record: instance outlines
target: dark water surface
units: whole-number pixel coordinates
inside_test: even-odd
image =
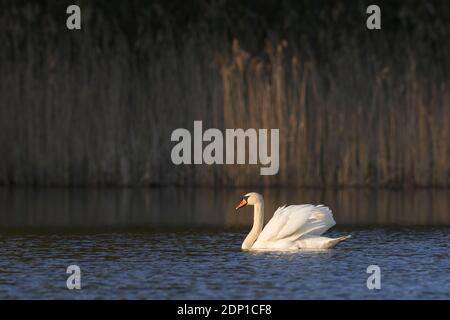
[[[386,299],[450,299],[450,216],[449,212],[450,192],[446,190],[383,191],[359,190],[264,190],[268,217],[278,205],[286,203],[325,203],[332,208],[338,225],[328,232],[331,237],[351,233],[354,238],[326,251],[259,253],[241,252],[240,246],[251,224],[251,209],[244,209],[238,216],[233,209],[240,196],[249,190],[211,190],[205,189],[185,190],[168,188],[164,189],[0,189],[0,298],[62,298],[193,299],[197,298],[214,299]],[[82,290],[68,290],[66,268],[74,263],[81,268]],[[369,290],[366,285],[368,265],[378,265],[381,269],[381,290]]]

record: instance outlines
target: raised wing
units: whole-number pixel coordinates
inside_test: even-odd
[[[294,205],[281,207],[277,209],[272,218],[267,224],[259,236],[257,242],[275,241],[284,240],[294,241],[305,235],[312,235],[319,236],[336,224],[333,218],[332,212],[329,208],[322,205],[317,206],[308,204],[304,205]]]

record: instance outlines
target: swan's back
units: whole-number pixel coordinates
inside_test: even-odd
[[[296,241],[305,236],[320,236],[330,228],[336,224],[333,217],[332,212],[328,207],[321,205],[316,206],[309,204],[303,205],[294,205],[281,207],[277,209],[272,218],[263,229],[253,247],[282,247],[286,248],[294,245]]]

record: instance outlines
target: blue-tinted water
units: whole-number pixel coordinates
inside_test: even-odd
[[[325,190],[278,189],[256,190],[263,193],[266,203],[266,222],[278,206],[285,204],[323,203],[332,208],[337,225],[328,232],[330,236],[352,234],[353,238],[328,251],[317,252],[261,253],[241,252],[240,246],[252,223],[252,208],[241,209],[238,215],[234,209],[241,196],[250,190],[228,189],[44,189],[0,189],[0,298],[63,299],[85,298],[105,299],[109,298],[142,299],[337,299],[450,299],[450,190],[373,190],[361,189]],[[66,268],[70,265],[78,265],[81,269],[81,290],[68,290]],[[381,270],[381,290],[368,290],[366,283],[369,274],[365,272],[369,265],[378,265]]]
[[[450,263],[449,256],[450,228],[400,229],[362,229],[334,230],[331,235],[351,233],[354,238],[330,250],[319,252],[259,253],[242,252],[239,247],[245,235],[241,232],[196,231],[147,233],[119,233],[88,235],[0,235],[0,298],[63,299],[123,299],[358,299],[450,299]],[[74,263],[81,268],[81,290],[68,290],[66,286],[66,267]],[[368,290],[366,283],[368,276],[366,270],[369,265],[378,265],[381,270],[381,289]]]

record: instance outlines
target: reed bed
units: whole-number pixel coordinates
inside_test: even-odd
[[[304,1],[291,9],[292,1],[285,1],[274,14],[270,8],[263,12],[236,2],[195,2],[172,12],[174,2],[110,2],[82,2],[82,31],[65,30],[65,2],[5,1],[0,9],[0,185],[84,186],[88,185],[139,186],[176,185],[187,186],[276,186],[321,187],[395,186],[450,187],[450,9],[444,2],[392,2],[383,13],[383,31],[368,31],[365,27],[365,1],[315,3]],[[280,128],[280,172],[274,176],[259,176],[260,165],[173,165],[170,158],[172,130],[182,127],[192,131],[194,120],[203,120],[203,128]]]

